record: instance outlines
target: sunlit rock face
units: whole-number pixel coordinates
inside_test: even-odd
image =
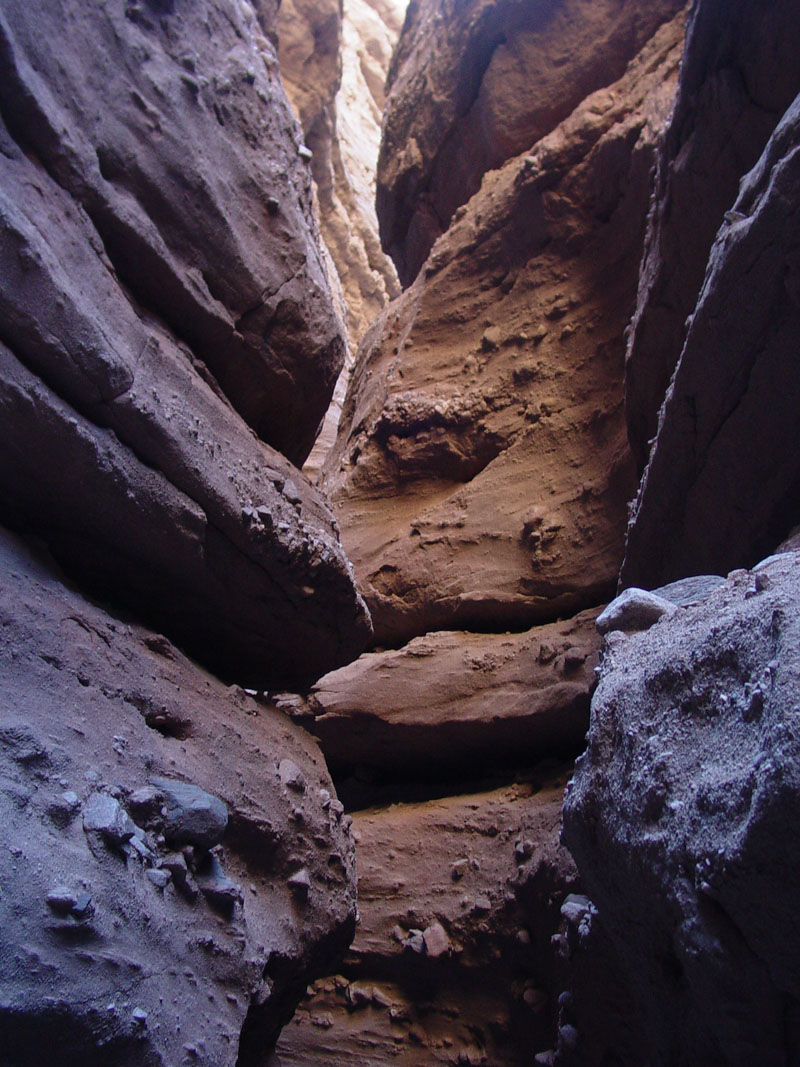
[[[346,548],[372,612],[378,643],[395,645],[429,629],[519,629],[600,603],[615,586],[633,477],[623,413],[623,334],[633,309],[655,147],[672,104],[682,41],[681,17],[655,33],[616,84],[587,98],[568,119],[524,154],[485,176],[481,188],[437,243],[416,283],[377,320],[360,349],[336,445],[326,465],[325,479]]]
[[[383,246],[393,258],[404,286],[412,282],[437,237],[447,228],[456,209],[478,190],[482,174],[521,152],[552,131],[589,94],[620,79],[630,61],[658,28],[685,6],[683,0],[638,0],[621,4],[615,0],[425,0],[412,0],[399,46],[392,63],[378,174],[378,208]]]
[[[286,0],[281,7],[278,22],[281,76],[304,131],[307,146],[313,154],[309,164],[314,178],[315,201],[325,245],[328,274],[340,314],[348,329],[347,360],[305,471],[314,479],[333,443],[355,351],[371,321],[400,289],[393,264],[381,249],[375,212],[376,170],[386,75],[403,14],[388,0],[330,0],[326,3]]]

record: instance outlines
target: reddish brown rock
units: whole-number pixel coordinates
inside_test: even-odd
[[[333,774],[344,775],[360,767],[401,779],[463,775],[501,765],[528,766],[544,757],[579,752],[588,726],[588,710],[599,641],[594,622],[597,612],[591,610],[569,621],[546,625],[521,634],[428,633],[398,650],[368,654],[321,679],[309,693],[309,729],[317,736]]]
[[[571,863],[558,844],[562,779],[550,777],[538,791],[522,784],[486,793],[357,813],[352,824],[358,852],[360,924],[352,947],[338,975],[316,982],[294,1020],[282,1033],[277,1052],[282,1066],[320,1062],[332,1065],[350,1063],[356,1053],[365,1064],[487,1064],[510,1067],[553,1043],[557,990],[554,985],[556,945],[550,942],[561,921],[560,907],[575,878]]]
[[[671,104],[682,37],[681,19],[661,29],[617,84],[592,96],[534,149],[490,176],[437,245],[417,283],[378,320],[361,349],[336,447],[327,465],[327,483],[348,552],[374,617],[377,642],[397,645],[427,629],[521,629],[602,602],[615,583],[633,471],[626,443],[622,398],[623,332],[633,308],[655,142]]]
[[[192,1058],[223,1067],[260,1063],[310,979],[330,968],[351,939],[356,918],[353,840],[330,798],[334,790],[314,740],[271,707],[223,685],[184,657],[166,638],[107,613],[60,582],[45,559],[33,556],[18,540],[3,532],[0,539],[0,810],[3,828],[0,911],[4,950],[0,955],[0,1020],[4,1061],[22,1064],[44,1063],[63,1044],[59,1058],[70,1065],[181,1063]],[[301,869],[309,876],[308,893],[298,902],[289,881]],[[290,761],[303,784],[302,791],[285,783],[279,769]],[[206,847],[222,834],[221,843],[209,854]],[[195,808],[181,813],[181,796]],[[185,836],[180,821],[193,815]]]
[[[227,677],[254,684],[269,684],[282,677],[309,681],[358,654],[369,635],[369,625],[329,512],[319,496],[285,459],[259,441],[203,372],[191,352],[132,300],[110,264],[96,230],[71,196],[39,165],[23,153],[0,127],[3,149],[0,155],[0,311],[3,321],[0,363],[0,509],[8,519],[45,537],[54,553],[97,592],[137,610]]]
[[[658,436],[633,510],[621,580],[624,585],[655,586],[688,574],[725,573],[739,566],[752,565],[782,540],[798,520],[797,487],[800,477],[797,443],[800,438],[800,397],[795,362],[800,326],[800,211],[800,97],[785,114],[754,170],[744,179],[740,192],[713,245],[705,279],[680,360],[661,412]]]
[[[74,200],[76,213],[88,215],[112,265],[145,313],[157,315],[194,353],[257,434],[298,464],[308,455],[343,360],[345,343],[331,303],[312,214],[311,174],[300,151],[301,137],[280,83],[274,46],[263,35],[248,4],[135,0],[113,5],[88,5],[82,0],[60,0],[47,4],[8,0],[0,15],[0,105],[11,133]]]
[[[722,0],[709,0],[695,5],[689,25],[676,105],[658,161],[654,200],[626,364],[626,404],[631,444],[638,462],[643,468],[656,433],[658,413],[686,337],[688,322],[698,298],[713,240],[737,197],[740,179],[754,166],[778,120],[800,90],[800,72],[795,58],[800,50],[800,22],[793,0],[770,0],[757,4],[732,4]]]
[[[655,30],[684,6],[683,0],[638,0],[621,4],[613,0],[560,0],[556,4],[535,0],[471,0],[455,3],[444,0],[412,0],[389,76],[387,107],[378,173],[378,211],[383,241],[405,285],[412,282],[437,237],[446,229],[454,211],[479,189],[482,174],[525,150],[556,127],[591,93],[616,81]]]

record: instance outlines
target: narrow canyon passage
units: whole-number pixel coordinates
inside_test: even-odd
[[[65,1067],[386,1067],[735,1067],[800,1065],[798,772],[800,395],[800,18],[788,0],[279,0],[2,0],[0,17],[0,1067],[38,1067],[56,1054]]]

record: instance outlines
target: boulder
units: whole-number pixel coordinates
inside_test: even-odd
[[[429,630],[521,630],[607,601],[616,581],[634,472],[626,441],[622,391],[623,334],[633,308],[655,144],[671,105],[683,35],[681,18],[660,29],[614,87],[594,94],[534,149],[490,175],[435,248],[417,282],[376,321],[360,350],[335,447],[326,464],[325,479],[348,553],[373,616],[378,645],[396,646]]]
[[[774,549],[800,518],[796,489],[800,475],[800,389],[794,367],[800,329],[800,211],[800,97],[781,120],[756,166],[742,182],[740,193],[715,239],[702,289],[660,417],[658,435],[633,509],[621,579],[623,585],[655,586],[695,573],[726,573],[736,567],[751,566]]]
[[[276,52],[247,3],[207,0],[188,5],[184,0],[128,0],[123,4],[88,4],[83,0],[59,0],[49,3],[8,0],[0,14],[0,104],[11,133],[29,159],[57,183],[78,218],[91,220],[95,245],[133,296],[144,319],[156,316],[193,354],[257,434],[297,464],[307,457],[345,356],[342,330],[332,308],[312,212],[311,176],[301,137],[280,82]],[[102,362],[108,342],[92,357],[93,341],[88,338],[82,358]],[[4,179],[4,189],[14,200],[23,190]],[[132,347],[131,361],[140,356],[143,342]]]
[[[594,628],[596,611],[587,611],[573,619],[539,627],[521,634],[429,633],[396,650],[363,654],[358,660],[321,678],[308,695],[308,728],[317,737],[334,775],[344,775],[363,768],[380,777],[438,779],[483,771],[489,766],[527,766],[546,756],[566,756],[580,751],[588,724],[588,710],[599,644]]]
[[[276,1060],[284,1067],[320,1062],[333,1067],[352,1063],[356,1050],[361,1062],[371,1067],[390,1062],[407,1066],[463,1063],[514,1067],[552,1040],[557,1009],[556,962],[561,905],[574,884],[574,869],[557,842],[562,779],[553,769],[534,786],[522,784],[486,792],[357,812],[352,821],[358,849],[360,925],[351,951],[338,971],[314,983],[291,1024],[281,1033]]]
[[[757,4],[734,4],[721,0],[701,0],[692,9],[675,108],[659,156],[636,309],[629,338],[626,366],[626,406],[631,445],[640,468],[644,466],[657,431],[658,413],[680,355],[703,282],[709,253],[727,211],[734,208],[741,178],[754,166],[780,118],[800,90],[800,70],[795,60],[800,48],[800,23],[793,0],[766,0]]]
[[[325,503],[287,460],[260,441],[231,407],[189,349],[153,317],[144,314],[109,262],[96,228],[72,196],[0,127],[0,312],[4,321],[0,355],[0,511],[6,520],[44,536],[59,559],[100,595],[135,609],[227,677],[262,685],[282,676],[310,681],[361,651],[370,627]]]
[[[564,839],[626,973],[646,1043],[635,1062],[736,1065],[793,1063],[800,1038],[800,973],[797,950],[800,939],[800,844],[795,814],[800,797],[800,733],[797,696],[800,667],[800,554],[788,553],[773,558],[756,572],[738,571],[702,603],[681,608],[645,633],[630,635],[607,650],[593,705],[587,753],[579,760],[564,806]]]
[[[0,810],[3,828],[0,913],[4,950],[0,957],[0,1020],[4,1063],[41,1064],[58,1048],[58,1059],[69,1067],[81,1065],[182,1063],[190,1057],[224,1067],[260,1063],[310,980],[331,967],[352,938],[356,918],[353,839],[329,800],[334,788],[314,740],[270,706],[224,685],[191,662],[164,638],[101,609],[61,582],[47,561],[4,532],[0,536]],[[189,847],[177,855],[149,819],[153,814],[151,778],[165,795],[169,826],[175,798],[185,804],[214,791],[211,808],[227,808],[229,819],[223,841],[211,854]],[[277,768],[280,759],[291,759],[309,783],[304,794],[287,797]],[[289,882],[298,867],[308,872],[309,892],[300,912]],[[67,795],[74,818],[53,821],[52,806]],[[218,833],[201,835],[204,848]]]
[[[684,5],[683,0],[634,0],[621,4],[613,0],[462,0],[415,0],[409,6],[405,25],[389,71],[387,104],[378,169],[378,210],[383,246],[393,258],[404,286],[412,282],[438,236],[446,229],[455,211],[478,190],[483,174],[524,151],[555,128],[590,94],[619,80],[631,60],[661,24],[673,18]]]

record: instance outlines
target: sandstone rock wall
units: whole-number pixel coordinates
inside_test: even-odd
[[[614,86],[590,96],[567,120],[525,154],[485,177],[482,187],[437,244],[416,283],[377,320],[360,351],[335,448],[328,460],[325,479],[345,545],[372,613],[378,643],[396,645],[430,629],[519,629],[600,603],[614,586],[621,555],[626,503],[635,486],[622,412],[624,331],[632,312],[655,145],[671,106],[682,39],[681,17],[660,29]]]
[[[560,0],[556,4],[539,0],[411,0],[402,37],[392,63],[378,175],[378,208],[383,244],[395,262],[404,285],[411,284],[438,236],[447,228],[455,211],[479,189],[482,174],[524,151],[555,128],[591,93],[615,82],[657,28],[684,7],[682,0],[618,3],[613,0]]]

